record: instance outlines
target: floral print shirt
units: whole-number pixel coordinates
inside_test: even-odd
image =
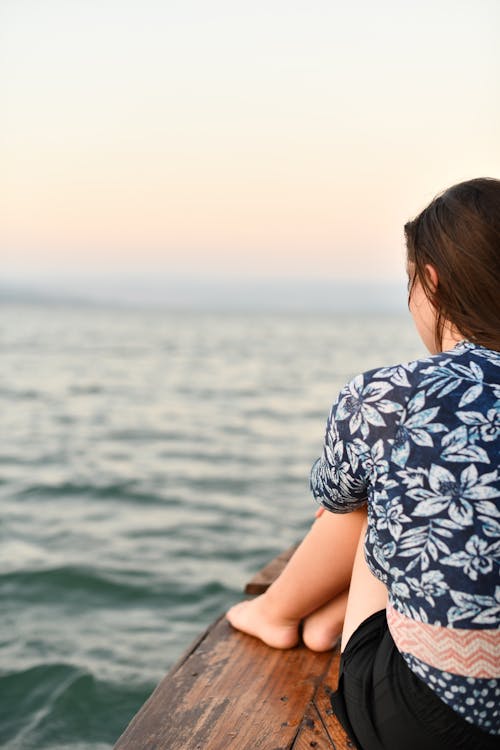
[[[368,503],[368,531],[365,542],[367,565],[388,588],[388,623],[395,642],[410,668],[447,704],[469,722],[492,734],[500,734],[498,701],[500,585],[500,353],[468,342],[460,342],[451,350],[406,364],[374,370],[357,376],[342,389],[328,419],[323,453],[311,469],[311,490],[326,509],[343,514]]]

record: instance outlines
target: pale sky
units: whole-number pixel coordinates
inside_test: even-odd
[[[0,7],[0,243],[3,273],[36,274],[50,270],[81,271],[143,270],[190,274],[244,273],[257,276],[321,276],[331,278],[397,279],[403,275],[402,225],[440,191],[455,182],[477,176],[500,176],[500,3],[496,0],[359,1],[237,0],[1,0]]]

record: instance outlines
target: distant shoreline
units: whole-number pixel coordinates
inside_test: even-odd
[[[399,284],[299,279],[212,279],[163,278],[157,277],[89,278],[30,281],[26,284],[0,281],[0,304],[94,307],[122,309],[151,309],[180,311],[275,312],[315,312],[360,313],[364,312],[404,314],[407,308],[405,291]]]

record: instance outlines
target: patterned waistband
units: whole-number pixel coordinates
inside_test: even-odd
[[[410,654],[429,665],[440,670],[460,675],[481,678],[494,678],[500,676],[500,630],[457,629],[428,624],[414,620],[399,613],[388,602],[387,609],[387,621],[389,629],[398,651]]]

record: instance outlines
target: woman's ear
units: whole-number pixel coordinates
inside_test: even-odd
[[[430,292],[434,294],[437,290],[439,281],[437,272],[434,266],[430,264],[425,264],[425,271]]]

